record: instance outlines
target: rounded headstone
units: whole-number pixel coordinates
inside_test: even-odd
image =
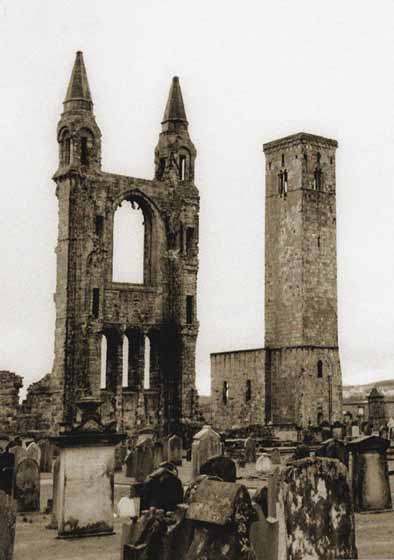
[[[264,453],[258,457],[256,463],[256,472],[260,475],[266,475],[272,472],[273,468],[273,465],[271,459],[269,455],[265,453]]]

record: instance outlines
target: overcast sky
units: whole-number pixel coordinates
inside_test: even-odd
[[[76,51],[83,50],[98,124],[102,132],[103,170],[152,179],[154,151],[172,75],[179,75],[192,137],[197,149],[196,179],[201,195],[198,309],[200,324],[197,358],[197,383],[202,394],[209,391],[209,354],[216,351],[262,347],[264,335],[264,166],[263,143],[301,130],[337,139],[338,287],[340,351],[344,383],[360,383],[394,376],[394,249],[394,1],[384,0],[375,3],[356,0],[244,0],[194,0],[94,1],[88,0],[0,0],[0,159],[1,181],[0,237],[0,368],[15,371],[25,377],[25,387],[52,369],[54,334],[55,249],[57,232],[57,201],[52,176],[57,166],[56,129]]]

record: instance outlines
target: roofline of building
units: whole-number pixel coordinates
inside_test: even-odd
[[[330,146],[336,148],[338,147],[338,142],[334,139],[327,138],[325,137],[303,132],[299,132],[273,141],[268,142],[263,144],[263,151],[265,152],[276,149],[279,147],[286,147],[290,146],[294,144],[305,143],[310,143],[320,145]]]

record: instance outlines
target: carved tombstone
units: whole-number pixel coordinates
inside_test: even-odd
[[[15,536],[16,516],[16,504],[12,497],[4,491],[0,490],[0,560],[12,560],[13,554]]]
[[[257,459],[255,469],[256,467],[256,472],[261,476],[265,476],[270,473],[272,472],[273,466],[271,458],[269,454],[265,453],[262,453]]]
[[[33,460],[38,464],[38,465],[40,469],[41,461],[41,450],[39,446],[34,442],[32,442],[28,447],[26,451],[27,457]]]
[[[182,438],[177,435],[172,435],[168,440],[168,461],[176,465],[182,465],[182,455],[183,447]]]
[[[256,461],[256,440],[252,437],[248,437],[245,441],[244,447],[245,459],[245,463],[255,463]]]
[[[273,466],[280,466],[282,463],[281,454],[279,449],[278,448],[274,448],[271,452],[270,455],[271,461]]]
[[[373,435],[360,438],[349,443],[347,447],[352,452],[352,471],[351,475],[353,487],[354,506],[356,511],[376,511],[390,509],[392,508],[392,503],[389,480],[386,451],[389,445],[390,441]]]
[[[355,543],[355,524],[351,492],[347,480],[347,468],[337,460],[317,457],[299,460],[283,470],[280,475],[279,492],[278,517],[280,526],[279,531],[282,536],[282,547],[285,551],[283,558],[290,560],[296,558],[313,558],[317,560],[357,559],[357,551]]]
[[[21,462],[27,458],[27,449],[21,446],[16,446],[9,449],[9,452],[14,454],[15,458],[15,467],[17,467]]]
[[[193,480],[199,475],[201,466],[211,458],[222,454],[222,445],[220,435],[216,432],[208,425],[207,425],[193,437],[192,452],[192,478]]]
[[[223,456],[211,457],[206,463],[204,463],[200,468],[200,475],[206,474],[205,475],[213,476],[221,478],[224,482],[236,482],[236,465],[234,461],[228,457]]]
[[[35,460],[27,458],[21,462],[16,466],[15,479],[15,497],[17,501],[17,512],[33,512],[40,511],[40,476],[39,467]]]
[[[140,444],[136,446],[137,462],[137,470],[135,478],[138,480],[145,480],[152,472],[154,468],[153,446],[153,442],[151,439],[147,439]]]

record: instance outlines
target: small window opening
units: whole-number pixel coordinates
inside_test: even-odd
[[[284,194],[286,195],[288,191],[288,178],[287,171],[285,170],[283,175],[284,187]]]
[[[319,249],[321,245],[320,242],[320,236],[317,237],[317,243]]]
[[[96,215],[95,218],[95,231],[96,235],[101,237],[103,232],[104,217],[101,215]]]
[[[144,339],[144,389],[150,389],[150,352],[151,354],[150,340],[148,336],[145,336]]]
[[[179,172],[180,180],[182,180],[182,181],[186,179],[186,156],[182,155],[181,154],[180,159]]]
[[[252,396],[252,387],[251,380],[247,380],[246,383],[245,400],[247,402],[251,400]]]
[[[184,251],[184,230],[183,225],[181,225],[180,230],[180,250],[182,254]]]
[[[317,363],[317,376],[318,378],[322,378],[323,376],[323,363],[320,359]]]
[[[223,404],[227,405],[229,396],[229,389],[227,381],[224,381],[223,384],[223,391],[222,396]]]
[[[160,158],[158,171],[157,175],[159,180],[160,179],[163,177],[165,169],[166,163],[166,159],[164,158]]]
[[[321,188],[321,176],[322,176],[320,168],[316,168],[314,174],[314,190],[320,190]]]
[[[64,141],[64,162],[65,164],[69,164],[70,163],[71,155],[71,140],[70,138],[66,138]]]
[[[186,297],[186,320],[187,324],[189,324],[193,323],[193,296],[189,295],[187,296]]]
[[[271,162],[268,162],[268,167],[270,171],[271,169]]]
[[[122,387],[128,387],[128,366],[129,362],[128,358],[129,354],[129,342],[128,337],[124,335],[123,337],[122,346]]]
[[[321,160],[321,156],[320,152],[317,152],[317,162],[319,165]]]
[[[193,246],[194,228],[190,227],[189,226],[186,230],[186,254],[189,255],[191,254]]]
[[[284,154],[282,154],[281,159],[281,164],[283,168],[285,164],[285,158]]]
[[[279,195],[281,195],[283,194],[284,186],[284,176],[282,170],[278,175],[278,191]]]
[[[330,157],[330,163],[332,166],[333,162],[333,157]]]
[[[92,311],[93,317],[97,319],[99,315],[100,295],[99,288],[93,288],[92,299]]]
[[[83,165],[87,165],[88,163],[88,154],[87,137],[82,136],[81,139],[81,164]]]

